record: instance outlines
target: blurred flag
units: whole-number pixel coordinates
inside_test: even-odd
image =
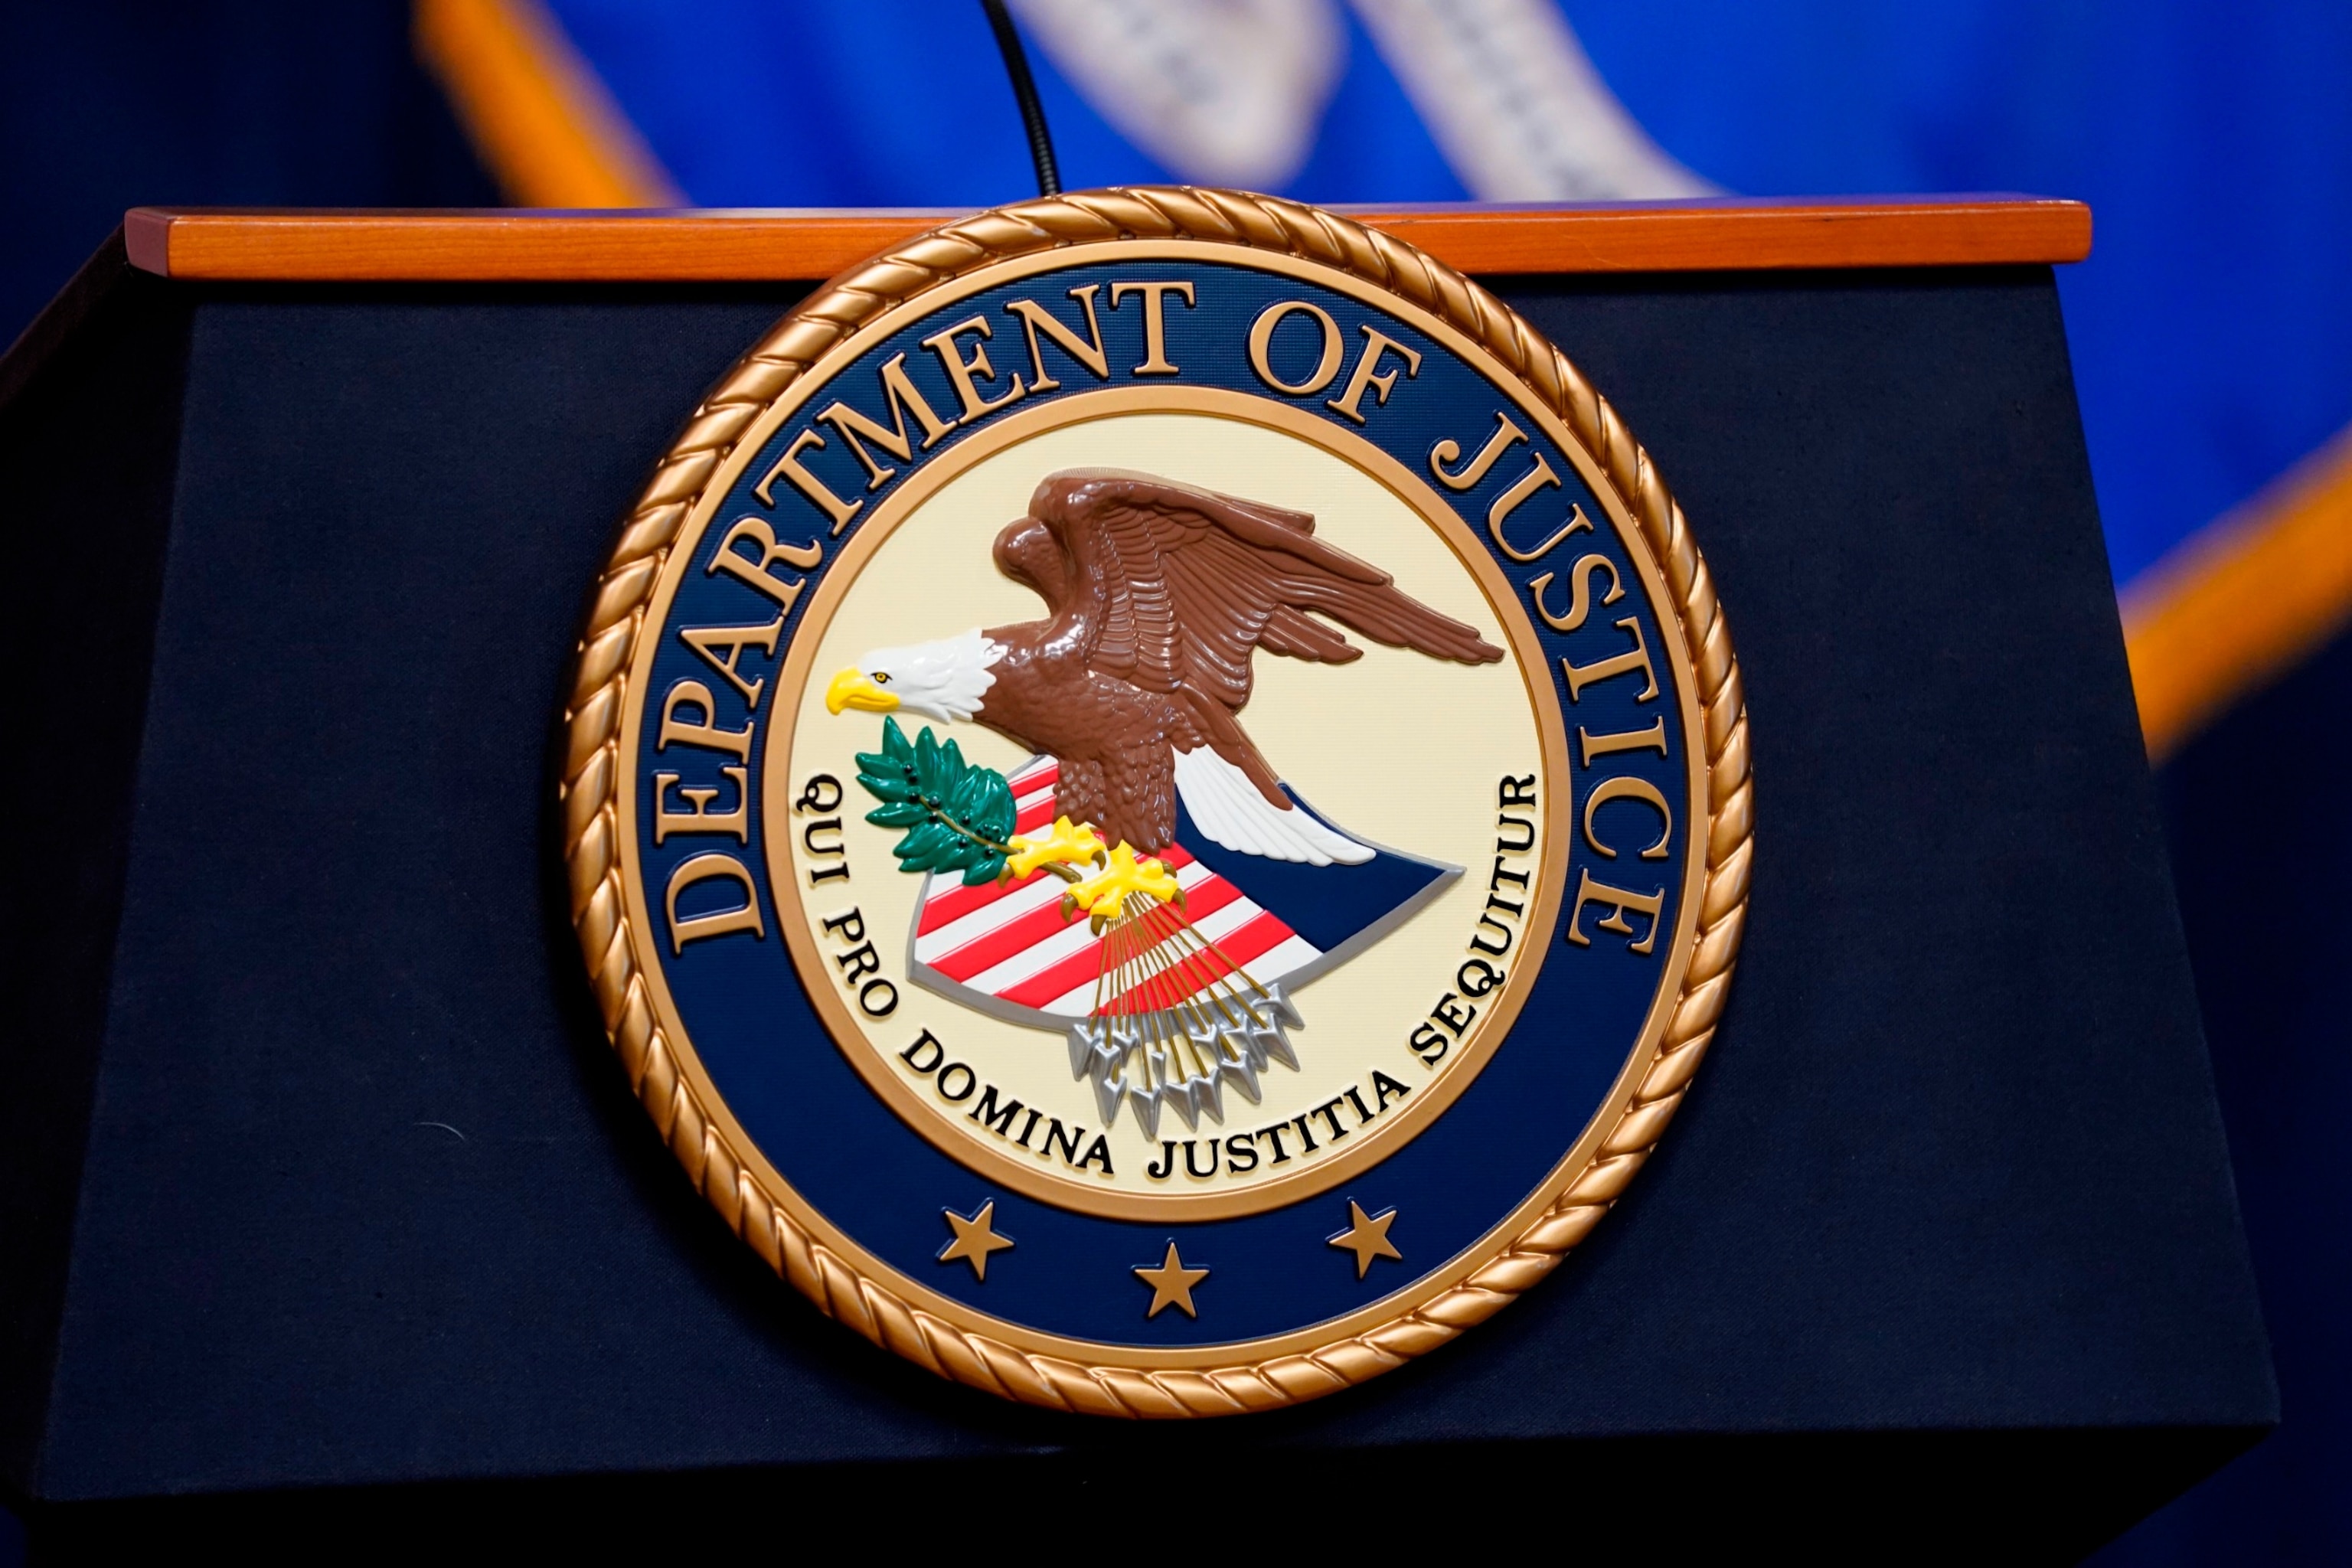
[[[1120,134],[1192,183],[1269,190],[1296,177],[1312,148],[1345,58],[1346,37],[1334,0],[1230,0],[1226,3],[1171,5],[1158,0],[1016,0],[1013,8],[1052,59]]]
[[[2328,444],[2352,416],[2352,8],[2305,0],[2244,9],[2216,1],[1932,0],[1892,9],[1834,0],[1654,0],[1643,6],[1557,0],[1011,0],[1031,40],[1067,185],[1160,180],[1234,184],[1319,201],[1587,200],[1872,191],[2028,189],[2090,199],[2100,232],[2093,260],[2062,279],[2093,456],[2153,753],[2165,756],[2206,720],[2336,635],[2352,610],[2352,472]],[[1031,178],[1009,95],[978,6],[960,0],[778,5],[767,0],[417,0],[417,42],[516,200],[543,205],[988,205],[1027,194]]]
[[[1551,0],[1356,0],[1357,10],[1456,174],[1478,198],[1495,201],[1656,199],[1716,195],[1716,189],[1662,152],[1609,90]]]
[[[1013,7],[1080,94],[1122,134],[1189,182],[1274,190],[1298,175],[1317,138],[1347,55],[1348,34],[1336,0],[1229,0],[1223,4],[1169,5],[1166,0],[1013,0]],[[1456,176],[1474,195],[1486,200],[1612,199],[1704,195],[1713,189],[1662,153],[1612,95],[1549,0],[1356,0],[1354,10]]]

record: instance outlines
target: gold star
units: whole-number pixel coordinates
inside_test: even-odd
[[[1164,1262],[1157,1269],[1137,1266],[1132,1271],[1153,1289],[1153,1298],[1146,1314],[1148,1321],[1171,1304],[1177,1306],[1190,1317],[1198,1318],[1192,1298],[1192,1288],[1209,1276],[1208,1268],[1188,1268],[1182,1264],[1175,1241],[1169,1242]]]
[[[1014,1247],[1014,1240],[992,1230],[993,1200],[988,1201],[969,1219],[948,1208],[941,1211],[955,1236],[936,1257],[941,1264],[963,1258],[971,1263],[978,1279],[984,1281],[990,1254]]]
[[[1373,1258],[1381,1257],[1402,1261],[1402,1255],[1388,1237],[1388,1230],[1398,1212],[1393,1206],[1376,1217],[1367,1215],[1360,1204],[1350,1199],[1350,1228],[1328,1237],[1328,1246],[1352,1251],[1355,1255],[1359,1279],[1364,1278]]]

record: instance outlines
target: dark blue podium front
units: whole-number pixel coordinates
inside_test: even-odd
[[[1748,679],[1759,808],[1755,899],[1739,979],[1708,1072],[1622,1209],[1553,1278],[1473,1336],[1376,1384],[1276,1417],[1137,1430],[1003,1405],[904,1366],[820,1317],[737,1243],[688,1188],[610,1059],[563,919],[550,817],[554,713],[585,590],[618,518],[696,395],[803,292],[802,285],[187,285],[101,259],[0,379],[0,473],[15,561],[16,745],[6,784],[0,1121],[0,1472],[37,1514],[89,1526],[162,1497],[259,1498],[404,1516],[494,1480],[572,1505],[685,1487],[698,1506],[977,1485],[1045,1507],[1183,1513],[1231,1484],[1272,1509],[1370,1484],[1402,1526],[1524,1497],[1616,1531],[1670,1508],[1680,1542],[1781,1537],[1911,1555],[2001,1543],[2027,1555],[2080,1551],[2207,1470],[2275,1420],[2275,1400],[2125,663],[2050,272],[2037,268],[1487,280],[1577,360],[1651,448],[1703,536]]]

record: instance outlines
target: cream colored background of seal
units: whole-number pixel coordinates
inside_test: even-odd
[[[1072,467],[1123,467],[1314,515],[1317,535],[1391,574],[1401,588],[1509,649],[1495,610],[1447,543],[1391,489],[1325,448],[1272,429],[1210,416],[1153,413],[1114,416],[1054,429],[976,463],[905,519],[851,586],[824,635],[793,720],[793,784],[825,771],[843,780],[850,882],[801,889],[811,924],[856,905],[902,1002],[886,1021],[859,1020],[867,1042],[958,1136],[1002,1150],[1004,1142],[969,1120],[973,1100],[950,1106],[895,1058],[927,1027],[984,1081],[1067,1123],[1100,1129],[1091,1088],[1070,1078],[1064,1037],[986,1016],[911,982],[908,950],[922,878],[898,871],[889,851],[900,835],[861,820],[874,802],[854,784],[856,752],[879,750],[880,716],[824,711],[825,679],[868,650],[1043,618],[1043,601],[996,571],[990,546],[1046,475]],[[1318,665],[1263,653],[1254,658],[1255,690],[1239,719],[1280,777],[1340,828],[1390,848],[1466,868],[1447,891],[1364,952],[1297,992],[1299,1071],[1271,1066],[1257,1106],[1229,1091],[1222,1127],[1205,1116],[1197,1132],[1166,1111],[1160,1135],[1180,1139],[1249,1131],[1306,1114],[1380,1069],[1421,1094],[1468,1053],[1459,1041],[1434,1072],[1406,1047],[1407,1037],[1454,982],[1489,888],[1499,778],[1542,772],[1542,748],[1525,676],[1513,658],[1473,668],[1347,634],[1364,656],[1349,665]],[[1138,1193],[1235,1192],[1302,1169],[1293,1133],[1291,1163],[1246,1173],[1151,1182],[1143,1168],[1160,1154],[1125,1106],[1109,1139],[1116,1176],[1098,1184]],[[949,724],[900,714],[910,738],[926,723],[974,761],[1008,772],[1028,753],[977,722]],[[1542,840],[1511,867],[1538,872]],[[835,937],[817,931],[821,950],[839,952]],[[1559,779],[1538,784],[1546,807]]]

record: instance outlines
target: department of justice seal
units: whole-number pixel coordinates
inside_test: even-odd
[[[712,391],[657,469],[598,584],[569,700],[562,809],[574,922],[612,1039],[638,1094],[695,1183],[741,1237],[825,1312],[948,1378],[1070,1411],[1151,1416],[1243,1413],[1318,1396],[1400,1364],[1489,1315],[1554,1267],[1622,1191],[1684,1094],[1721,1009],[1742,927],[1751,844],[1745,714],[1727,626],[1685,521],[1639,446],[1569,363],[1494,297],[1400,241],[1296,203],[1186,188],[1046,198],[950,225],[821,288]]]

